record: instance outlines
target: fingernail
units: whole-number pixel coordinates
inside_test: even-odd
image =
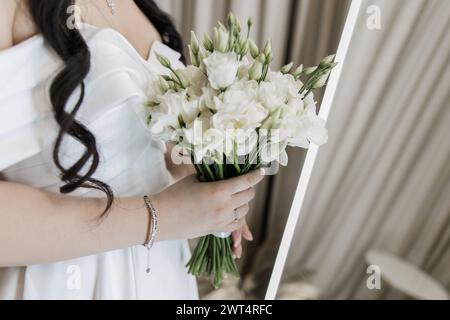
[[[236,255],[234,253],[232,256],[233,259],[236,259]]]
[[[261,168],[260,171],[260,175],[265,176],[266,174],[266,170],[263,168]]]

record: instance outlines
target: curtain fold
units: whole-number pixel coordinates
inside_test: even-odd
[[[364,8],[373,3],[381,8],[383,26],[381,31],[370,31],[366,26],[367,15],[362,15],[350,49],[348,60],[329,122],[331,141],[321,150],[286,271],[286,278],[298,271],[299,267],[313,272],[309,280],[320,287],[326,298],[399,298],[404,296],[390,289],[372,293],[366,287],[366,263],[364,257],[367,251],[374,248],[395,254],[422,268],[449,288],[449,275],[441,270],[450,264],[448,253],[450,204],[448,198],[449,179],[448,172],[450,149],[447,139],[450,133],[449,87],[449,71],[450,38],[449,33],[450,3],[443,1],[365,1]]]

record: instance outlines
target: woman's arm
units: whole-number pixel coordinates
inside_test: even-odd
[[[0,181],[0,267],[31,265],[65,260],[143,244],[147,234],[150,216],[141,197],[118,198],[107,216],[101,220],[97,219],[105,207],[105,199],[74,197],[51,193],[13,183]],[[220,182],[201,183],[193,176],[183,179],[152,198],[159,217],[159,230],[157,241],[190,239],[221,231],[232,232],[241,228],[244,224],[249,208],[248,204],[254,197],[254,186],[262,180],[263,176],[256,172],[248,175]],[[233,221],[235,208],[241,220],[237,223]]]
[[[0,182],[0,266],[17,266],[59,261],[141,244],[145,242],[149,216],[141,199],[137,198],[124,198],[118,199],[108,216],[100,222],[98,218],[105,205],[104,200],[72,197],[45,192],[25,186],[6,182]]]

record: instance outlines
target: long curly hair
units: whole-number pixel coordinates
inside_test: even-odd
[[[68,16],[67,10],[70,6],[75,5],[75,0],[28,0],[30,13],[38,30],[45,40],[64,62],[64,67],[54,78],[49,92],[55,120],[59,126],[59,131],[53,151],[53,160],[61,174],[61,180],[65,183],[60,189],[61,194],[68,194],[80,188],[87,188],[99,190],[106,195],[107,203],[101,217],[107,215],[114,201],[114,195],[111,189],[106,183],[96,180],[93,176],[99,165],[99,154],[96,142],[96,137],[81,123],[76,118],[77,113],[82,106],[85,92],[84,80],[91,68],[90,49],[77,28],[67,28],[66,23]],[[153,0],[134,0],[137,5],[159,32],[164,43],[182,54],[182,39],[169,16],[160,9]],[[84,153],[71,167],[64,167],[61,162],[60,155],[61,143],[66,136],[72,137],[84,147]],[[75,106],[68,106],[67,102],[77,88],[81,90]]]

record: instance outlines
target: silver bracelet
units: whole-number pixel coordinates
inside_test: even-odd
[[[144,245],[147,249],[148,250],[147,255],[147,267],[146,272],[150,274],[150,252],[153,247],[157,237],[158,229],[158,216],[155,208],[152,203],[150,198],[148,196],[144,196],[144,201],[149,213],[151,216],[151,224],[152,226],[150,235],[147,240],[148,240]],[[149,229],[150,231],[150,227],[149,225]]]

